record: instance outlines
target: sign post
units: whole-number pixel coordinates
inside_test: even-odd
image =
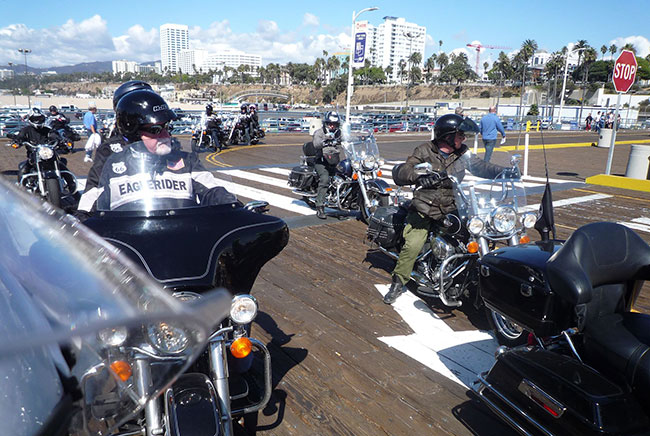
[[[621,95],[629,90],[634,83],[638,66],[634,53],[627,50],[623,50],[616,60],[612,76],[612,80],[615,88],[618,94],[615,112],[612,127],[613,128],[606,169],[606,175],[610,175],[615,143],[616,134],[618,126],[618,118],[621,99]]]
[[[353,10],[352,17],[350,52],[348,63],[348,80],[346,106],[346,113],[345,122],[349,124],[351,98],[353,90],[353,68],[357,62],[363,67],[365,59],[366,37],[367,28],[368,24],[367,21],[357,23],[356,20],[361,14],[365,12],[377,10],[377,7],[372,7],[363,9],[356,14]],[[362,27],[362,31],[358,30]]]

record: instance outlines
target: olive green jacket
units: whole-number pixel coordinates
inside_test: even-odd
[[[469,152],[468,148],[464,143],[461,148],[445,158],[434,141],[429,141],[416,147],[412,155],[407,158],[406,163],[399,168],[398,177],[403,184],[415,184],[419,176],[415,172],[413,167],[417,164],[427,162],[431,163],[435,172],[445,171],[449,176],[454,176],[460,183],[463,179],[466,170],[477,177],[488,178],[495,178],[505,167],[486,162]],[[414,192],[411,207],[430,218],[439,219],[456,210],[454,190],[451,183],[442,183],[439,187],[430,189],[420,189]]]

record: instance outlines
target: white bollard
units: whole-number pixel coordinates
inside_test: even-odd
[[[478,135],[477,133],[474,137],[474,153],[476,156],[478,149]]]
[[[528,176],[528,165],[529,145],[529,133],[525,133],[525,138],[524,159],[524,168],[523,175],[524,177]]]

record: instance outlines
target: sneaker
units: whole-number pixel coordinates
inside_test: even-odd
[[[400,279],[396,276],[393,276],[391,286],[387,294],[384,296],[383,301],[386,304],[390,304],[394,303],[399,296],[406,291],[406,286],[402,284]]]
[[[86,155],[84,158],[84,162],[91,163],[93,162],[93,160],[90,156]]]

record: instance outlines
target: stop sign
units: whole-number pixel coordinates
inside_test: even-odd
[[[612,80],[617,92],[626,93],[634,83],[638,65],[634,53],[627,50],[623,50],[615,62]]]

